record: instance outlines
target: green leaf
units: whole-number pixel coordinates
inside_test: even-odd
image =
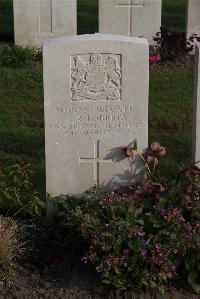
[[[146,280],[142,279],[141,280],[141,284],[147,287],[148,289],[149,285],[148,282]]]
[[[111,284],[111,282],[109,280],[105,279],[103,279],[102,282],[106,284]]]
[[[189,272],[188,278],[188,282],[191,287],[195,290],[195,292],[199,294],[200,292],[200,284],[198,284],[196,280],[198,279],[198,271],[192,270],[194,271]]]
[[[2,193],[6,198],[6,199],[10,200],[12,198],[12,194],[11,194],[7,191],[3,190]]]
[[[161,294],[164,295],[164,294],[166,290],[166,289],[162,284],[161,287],[160,285],[158,289]]]
[[[156,289],[157,287],[157,286],[156,282],[152,281],[151,280],[149,284],[151,288]]]
[[[35,206],[35,213],[37,216],[41,216],[41,209],[37,206]]]
[[[144,220],[142,219],[137,219],[139,220],[135,220],[135,222],[143,226],[144,226]]]

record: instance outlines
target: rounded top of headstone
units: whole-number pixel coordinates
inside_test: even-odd
[[[97,40],[104,41],[115,41],[132,43],[137,44],[149,45],[147,40],[143,38],[134,37],[126,35],[105,34],[101,34],[97,33],[96,34],[92,34],[78,35],[67,36],[55,38],[53,38],[44,42],[43,44],[43,48],[47,47],[54,44],[69,42],[88,41],[99,41]]]

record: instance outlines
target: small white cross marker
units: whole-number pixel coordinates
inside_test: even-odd
[[[93,141],[94,150],[94,154],[93,158],[84,158],[80,157],[79,159],[79,163],[93,163],[94,169],[94,181],[96,185],[99,185],[99,169],[100,163],[114,163],[113,160],[111,160],[101,159],[99,156],[99,145],[100,141],[99,140],[97,141]]]
[[[132,35],[133,33],[132,22],[133,12],[133,8],[142,7],[146,6],[145,5],[144,3],[137,3],[139,4],[132,2],[136,0],[129,0],[129,3],[127,4],[120,4],[120,3],[116,5],[116,8],[121,8],[125,7],[128,8],[129,12],[128,23],[128,35]]]

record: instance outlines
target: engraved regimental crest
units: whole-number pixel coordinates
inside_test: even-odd
[[[121,96],[121,55],[109,54],[86,54],[82,55],[71,56],[71,83],[72,101],[99,100],[120,100]]]

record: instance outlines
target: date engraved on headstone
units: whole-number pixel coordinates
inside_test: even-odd
[[[81,55],[77,55],[71,56],[71,100],[74,101],[97,100],[121,100],[121,55],[111,54],[83,54]]]

